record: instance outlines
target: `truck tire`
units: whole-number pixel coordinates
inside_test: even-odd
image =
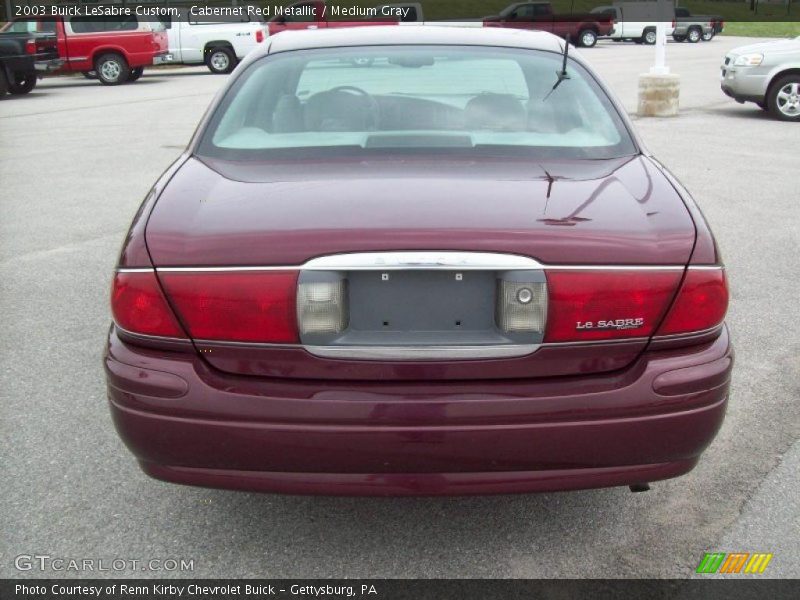
[[[36,72],[29,72],[27,73],[18,73],[14,75],[14,79],[7,84],[8,92],[14,95],[23,95],[28,93],[36,87],[37,79]]]
[[[578,43],[580,46],[588,48],[593,47],[596,45],[598,37],[596,32],[592,29],[584,29],[579,32],[578,39]]]
[[[712,29],[711,31],[702,33],[702,37],[701,35],[703,41],[711,41],[715,36],[716,32]]]
[[[775,82],[771,84],[767,94],[767,104],[772,115],[781,120],[788,121],[800,122],[800,74],[790,74],[779,79]]]
[[[131,69],[130,74],[128,78],[128,82],[134,82],[138,80],[142,75],[145,68],[141,66],[137,67]]]
[[[220,46],[216,46],[207,51],[206,56],[206,64],[210,71],[215,74],[228,74],[236,67],[236,56],[230,48]]]
[[[690,43],[698,43],[702,38],[702,32],[700,28],[694,26],[689,28],[687,32],[687,41]]]
[[[123,56],[117,53],[107,53],[100,56],[95,62],[95,71],[97,75],[97,79],[104,85],[112,86],[121,84],[126,82],[130,74],[130,68],[127,62]]]
[[[649,45],[655,45],[657,38],[657,34],[655,29],[651,28],[648,28],[643,31],[642,38],[642,43]]]

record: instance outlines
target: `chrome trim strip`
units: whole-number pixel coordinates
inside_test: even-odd
[[[723,321],[716,325],[707,329],[676,334],[660,335],[653,335],[653,341],[678,339],[685,338],[691,338],[705,335],[721,331],[725,323],[724,319]]]
[[[192,340],[189,338],[180,338],[164,336],[158,336],[133,332],[121,327],[115,322],[113,322],[115,328],[124,335],[134,338],[139,338],[144,340],[148,340],[156,342],[177,342],[188,345],[192,345]]]
[[[302,266],[230,266],[226,267],[157,267],[155,271],[164,273],[175,272],[241,272],[248,271],[252,272],[265,271],[297,271],[302,269]]]
[[[494,253],[442,251],[410,251],[406,252],[373,252],[331,255],[315,258],[302,265],[302,270],[329,270],[342,271],[375,270],[530,270],[542,268],[542,264],[531,258],[519,255]]]
[[[385,361],[384,360],[410,361],[423,360],[454,360],[508,358],[524,356],[535,352],[540,346],[535,344],[525,345],[510,344],[506,345],[466,346],[308,346],[303,346],[306,351],[313,355],[324,358]]]
[[[504,264],[500,263],[480,265],[467,265],[463,264],[445,265],[424,265],[418,264],[398,265],[339,265],[315,263],[316,258],[302,265],[292,266],[231,266],[209,267],[157,267],[154,271],[161,272],[238,272],[324,270],[345,270],[349,271],[366,270],[484,270],[540,270],[623,271],[682,271],[688,267],[680,265],[567,265],[545,264],[534,262],[528,263]],[[724,270],[725,266],[715,265],[690,265],[688,270]],[[152,272],[153,268],[118,268],[116,272]]]
[[[230,347],[253,348],[291,349],[302,349],[303,345],[299,344],[260,342],[246,342],[219,340],[195,339],[194,341],[196,346],[219,346]]]
[[[588,340],[561,342],[546,342],[541,344],[541,347],[574,347],[615,344],[619,344],[629,342],[647,342],[650,338],[646,336],[640,336],[638,337],[620,338],[614,339]]]
[[[117,273],[139,273],[144,272],[151,273],[155,271],[155,269],[150,267],[136,268],[126,268],[128,267],[122,268],[118,267],[116,270]]]
[[[542,265],[543,270],[586,270],[593,271],[597,270],[608,271],[622,270],[629,271],[683,271],[686,267],[682,265]]]
[[[723,270],[725,269],[724,265],[689,265],[687,269],[695,271],[698,270]]]

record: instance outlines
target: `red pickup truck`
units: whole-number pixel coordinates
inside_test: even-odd
[[[13,20],[4,26],[3,31],[18,31],[55,33],[57,39],[58,55],[65,62],[57,73],[72,72],[92,73],[103,85],[115,85],[136,80],[142,75],[144,67],[163,62],[168,52],[168,38],[162,23],[139,21],[134,15],[115,18],[79,16],[63,18],[59,17],[33,18]]]
[[[569,37],[577,46],[591,47],[596,44],[598,37],[610,35],[614,30],[614,20],[611,14],[601,14],[580,13],[558,14],[554,13],[550,2],[520,2],[508,6],[497,15],[486,17],[483,26],[525,29],[532,29],[550,32],[563,38]]]

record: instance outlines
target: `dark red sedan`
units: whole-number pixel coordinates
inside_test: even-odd
[[[111,327],[105,361],[111,410],[117,429],[148,475],[177,483],[272,492],[369,495],[509,493],[629,485],[634,489],[691,471],[721,425],[726,407],[733,354],[724,320],[728,301],[725,273],[709,227],[688,192],[644,148],[619,105],[580,56],[564,57],[562,40],[546,33],[419,26],[362,28],[280,33],[241,63],[208,112],[186,151],[153,187],[130,228],[113,280]]]

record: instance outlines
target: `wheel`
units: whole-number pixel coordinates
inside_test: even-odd
[[[206,59],[206,64],[211,72],[215,74],[228,74],[235,68],[236,62],[236,58],[232,50],[226,47],[215,47],[207,52]]]
[[[100,56],[95,63],[95,70],[98,80],[104,85],[118,85],[127,81],[130,74],[130,69],[127,62],[124,57],[116,53],[108,53]]]
[[[144,68],[145,67],[140,67],[142,66],[131,69],[129,77],[127,82],[134,82],[138,80],[142,76]]]
[[[767,102],[769,110],[776,118],[783,120],[800,122],[800,74],[792,74],[784,77],[771,85],[767,97]]]
[[[684,35],[677,35],[673,34],[673,36],[672,36],[674,41],[680,43],[685,41],[686,40],[686,36]]]
[[[703,41],[711,41],[715,36],[715,32],[712,28],[712,30],[708,32],[704,32],[701,37]]]
[[[697,27],[691,27],[687,33],[687,40],[691,43],[695,43],[699,42],[702,38],[702,31]]]
[[[36,72],[29,72],[27,73],[20,73],[14,74],[14,79],[7,84],[8,92],[14,95],[21,95],[29,93],[36,85],[37,81]]]
[[[85,78],[90,80],[97,79],[97,75],[96,71],[91,70],[93,71],[83,71],[82,74]]]
[[[643,43],[650,45],[654,45],[657,40],[657,32],[653,29],[648,29],[643,32],[642,39]]]
[[[578,37],[579,45],[583,47],[590,48],[596,45],[597,41],[597,33],[593,30],[589,29],[585,29],[580,32]]]

